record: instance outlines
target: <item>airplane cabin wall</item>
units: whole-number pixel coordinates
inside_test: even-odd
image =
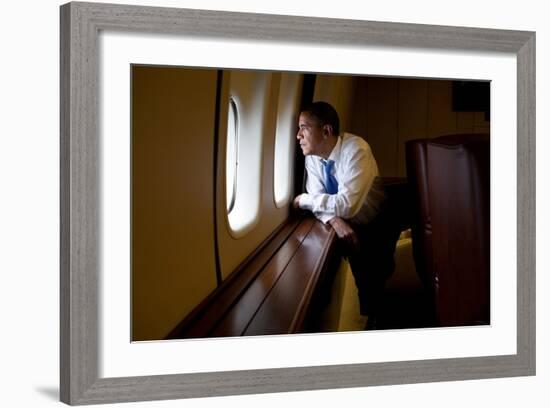
[[[132,66],[132,191],[132,238],[131,242],[132,294],[132,340],[160,340],[216,287],[216,275],[214,258],[213,191],[214,164],[213,155],[217,70],[192,70],[166,67]]]
[[[354,88],[355,82],[352,76],[328,75],[316,75],[313,101],[324,101],[329,103],[337,110],[340,120],[340,131],[349,131],[352,122],[357,111],[355,106],[353,106],[354,98]]]
[[[314,100],[324,100],[334,105],[341,117],[341,130],[350,132],[362,137],[368,142],[372,149],[382,177],[406,177],[405,156],[405,142],[416,138],[430,138],[453,133],[488,133],[490,129],[490,122],[486,120],[483,112],[453,112],[452,107],[452,81],[444,80],[348,76],[318,75],[316,83]]]
[[[288,218],[291,199],[279,207],[275,203],[274,188],[275,139],[277,128],[282,132],[279,136],[289,140],[285,144],[289,150],[288,157],[294,157],[295,135],[296,125],[292,127],[278,127],[277,123],[283,122],[296,124],[303,76],[302,74],[249,71],[224,71],[222,101],[230,101],[230,96],[237,98],[243,106],[243,119],[248,123],[242,129],[241,136],[250,140],[261,141],[261,160],[256,173],[250,173],[251,169],[246,169],[241,163],[252,158],[239,155],[237,186],[244,175],[261,175],[258,180],[259,192],[254,192],[259,198],[259,208],[253,224],[240,231],[234,231],[230,224],[231,216],[227,215],[225,199],[225,161],[226,141],[225,137],[219,137],[217,213],[218,221],[218,246],[222,279],[226,279],[273,231]],[[227,134],[227,108],[224,102],[220,118],[220,135]],[[288,178],[288,192],[292,191],[292,170],[286,174]],[[285,105],[294,106],[292,110],[280,109]],[[239,190],[235,207],[238,207]],[[255,108],[254,114],[247,110]],[[292,119],[288,119],[288,114],[292,114]],[[281,85],[285,88],[280,91]],[[246,197],[243,193],[240,198]]]
[[[171,67],[133,66],[132,84],[132,341],[161,340],[173,329],[204,299],[211,293],[288,217],[293,187],[293,162],[298,113],[304,74],[233,70],[225,70],[219,78],[217,70]],[[236,199],[232,215],[237,221],[228,216],[226,198],[226,154],[229,99],[231,95],[237,104],[239,136]],[[275,201],[274,184],[276,145],[278,158],[279,198],[278,206]],[[217,153],[215,143],[216,129],[218,137]],[[216,122],[217,100],[220,105]]]

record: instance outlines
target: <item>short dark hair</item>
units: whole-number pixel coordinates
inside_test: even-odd
[[[321,126],[327,125],[331,125],[334,135],[338,136],[340,131],[339,126],[340,126],[338,114],[333,106],[326,102],[319,101],[312,103],[302,110],[302,113],[307,113],[312,117],[319,121]]]

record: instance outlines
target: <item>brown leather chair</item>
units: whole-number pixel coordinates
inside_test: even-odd
[[[490,252],[490,215],[489,211],[490,197],[490,163],[489,134],[457,134],[430,139],[413,140],[406,143],[407,174],[414,205],[412,223],[413,251],[417,272],[431,296],[438,326],[490,324],[489,296]]]

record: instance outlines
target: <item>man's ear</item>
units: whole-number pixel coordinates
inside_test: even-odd
[[[327,124],[326,123],[323,127],[323,136],[326,138],[333,135],[333,129],[331,125]]]

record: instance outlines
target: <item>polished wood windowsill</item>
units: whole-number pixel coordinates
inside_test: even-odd
[[[301,216],[290,219],[275,232],[217,289],[209,296],[168,335],[166,339],[284,334],[307,332],[311,329],[310,317],[314,315],[322,296],[327,292],[323,286],[338,264],[339,257],[336,245],[336,235],[331,227],[323,224],[311,216]]]

